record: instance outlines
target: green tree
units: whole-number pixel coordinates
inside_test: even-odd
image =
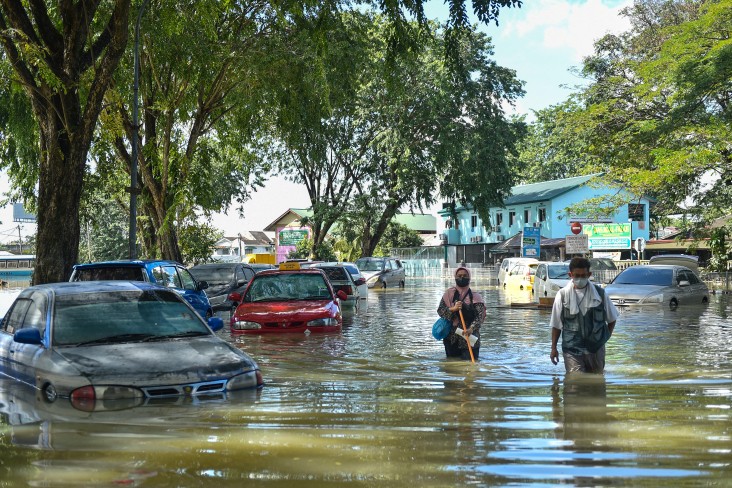
[[[659,2],[643,0],[625,11],[634,28],[622,36],[607,36],[596,42],[596,53],[585,60],[582,72],[594,81],[581,95],[586,108],[578,116],[577,124],[584,126],[592,136],[590,147],[595,157],[603,157],[609,164],[607,177],[623,186],[634,195],[648,195],[656,199],[656,212],[662,214],[678,213],[679,206],[693,202],[693,213],[700,217],[699,225],[732,209],[731,173],[732,153],[729,148],[732,114],[729,103],[732,98],[732,45],[729,34],[732,30],[732,4],[729,0],[696,2],[679,1]]]
[[[374,256],[390,256],[393,248],[405,248],[418,247],[423,245],[423,241],[417,232],[402,224],[392,221],[388,226],[374,252]]]
[[[28,97],[39,135],[38,152],[40,159],[22,161],[31,167],[23,173],[38,176],[38,241],[34,283],[64,281],[70,274],[72,266],[77,262],[80,232],[79,209],[87,155],[106,91],[112,82],[112,76],[123,54],[128,36],[130,0],[116,0],[107,2],[62,0],[51,5],[41,1],[4,0],[0,6],[0,37],[8,63],[12,64],[15,80],[23,89]],[[20,177],[16,172],[10,175]]]
[[[212,251],[215,243],[223,237],[223,233],[207,223],[200,224],[198,219],[191,219],[180,226],[181,249],[182,255],[182,262],[188,265],[196,265],[212,261]]]

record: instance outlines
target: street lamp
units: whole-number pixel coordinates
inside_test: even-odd
[[[137,187],[137,171],[138,141],[139,132],[138,121],[138,102],[139,80],[139,32],[142,15],[149,1],[150,0],[144,0],[139,9],[135,28],[134,59],[133,107],[132,110],[132,121],[131,162],[130,209],[129,236],[129,257],[131,260],[136,259],[137,255],[136,250],[136,229],[137,197],[139,190]]]

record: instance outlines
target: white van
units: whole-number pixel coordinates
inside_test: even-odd
[[[502,262],[498,272],[498,285],[501,286],[505,283],[505,277],[512,268],[519,263],[526,264],[539,263],[538,259],[532,258],[528,258],[512,257],[510,258],[505,258]]]
[[[543,297],[546,298],[553,298],[561,288],[567,285],[570,279],[569,274],[569,263],[565,262],[540,262],[538,265],[533,286],[535,296],[538,300]]]

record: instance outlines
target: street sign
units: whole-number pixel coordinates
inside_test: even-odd
[[[579,222],[572,222],[570,226],[570,229],[573,234],[577,235],[581,233],[582,233],[582,224]]]
[[[528,257],[539,258],[540,254],[540,243],[541,237],[540,233],[541,229],[538,227],[524,227],[522,237],[522,257]]]
[[[589,236],[586,234],[581,234],[577,235],[567,235],[565,238],[565,254],[584,254],[589,252]]]
[[[634,249],[638,252],[642,252],[644,251],[646,246],[646,242],[644,238],[640,237],[635,239],[634,244]]]

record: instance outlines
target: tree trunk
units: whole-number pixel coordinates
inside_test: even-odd
[[[80,235],[79,208],[84,176],[87,147],[81,147],[83,142],[78,138],[74,141],[69,141],[69,134],[61,130],[62,123],[57,117],[63,111],[58,107],[59,97],[54,97],[55,104],[50,103],[43,107],[36,107],[36,114],[40,128],[41,159],[39,175],[38,220],[36,264],[33,276],[33,284],[59,282],[68,280],[74,264],[78,263],[78,250]]]
[[[365,227],[362,242],[362,256],[372,256],[388,225],[396,214],[400,204],[396,202],[391,202],[384,210],[380,216],[375,228]]]

